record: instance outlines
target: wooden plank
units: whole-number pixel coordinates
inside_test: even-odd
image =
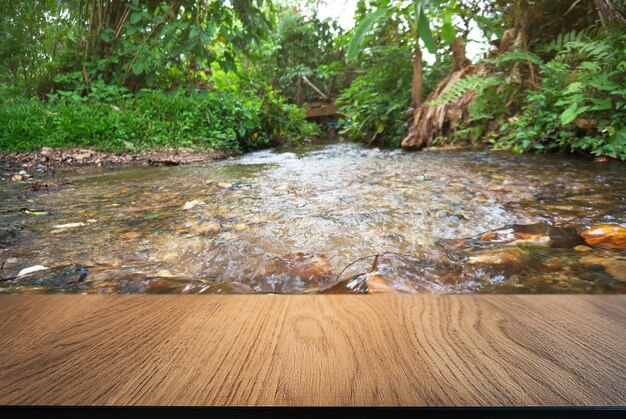
[[[265,295],[157,296],[0,296],[0,404],[75,405],[415,405],[424,406],[565,405],[626,405],[626,296],[472,296],[332,295],[269,296]]]
[[[339,109],[339,105],[329,104],[327,105],[307,108],[306,114],[306,118],[311,118],[327,116],[332,116],[336,114]]]

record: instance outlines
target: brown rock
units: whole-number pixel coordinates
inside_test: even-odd
[[[192,232],[197,235],[206,236],[219,232],[221,228],[220,225],[214,222],[204,222],[192,228]]]
[[[369,274],[366,276],[367,288],[369,294],[388,293],[395,293],[399,291],[397,291],[386,283],[384,279],[379,276],[375,274]]]
[[[126,239],[136,239],[141,237],[142,235],[141,233],[133,231],[129,232],[128,232],[121,234],[121,238]]]
[[[618,224],[606,224],[604,225],[596,225],[581,233],[581,235],[587,244],[596,247],[626,250],[626,227]]]
[[[332,266],[323,254],[313,253],[305,253],[300,252],[293,254],[287,254],[282,256],[278,262],[279,268],[295,276],[297,276],[307,281],[318,282],[323,282],[333,277]]]
[[[467,263],[472,264],[499,265],[518,265],[524,262],[526,252],[519,248],[514,247],[504,249],[474,254],[467,259]]]
[[[603,266],[606,273],[619,280],[626,281],[626,259],[622,258],[606,258],[594,256],[586,256],[581,259],[582,263],[586,265],[599,265]]]

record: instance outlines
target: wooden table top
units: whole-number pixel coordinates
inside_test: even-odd
[[[626,296],[481,296],[325,295],[81,296],[60,295],[56,296],[0,296],[0,405],[202,405],[206,406],[295,405],[521,406],[536,405],[626,405]]]

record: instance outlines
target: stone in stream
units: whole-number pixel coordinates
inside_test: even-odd
[[[603,225],[596,225],[580,233],[582,237],[588,245],[595,247],[626,250],[626,227],[618,224],[607,224]]]
[[[620,257],[585,256],[579,261],[588,268],[595,266],[601,266],[605,272],[614,278],[622,281],[626,281],[626,258]]]
[[[206,236],[219,232],[221,228],[219,224],[214,222],[203,222],[193,227],[192,226],[191,230],[195,235]]]
[[[139,238],[143,235],[139,232],[135,231],[129,231],[131,232],[122,233],[120,237],[124,239],[130,240]]]
[[[574,228],[558,227],[538,223],[540,224],[518,225],[513,225],[485,232],[467,239],[447,239],[440,242],[446,249],[457,249],[479,247],[489,247],[493,245],[528,246],[535,246],[557,248],[572,248],[585,243]]]
[[[445,293],[450,292],[454,289],[456,281],[451,276],[458,276],[460,272],[460,265],[431,259],[423,260],[406,255],[391,253],[384,253],[376,256],[371,271],[364,276],[367,284],[368,293],[386,293],[395,292],[412,294],[419,293]]]
[[[259,267],[252,275],[252,281],[256,284],[256,290],[262,292],[279,292],[286,293],[315,291],[327,284],[331,283],[334,279],[333,267],[324,254],[309,252],[307,253],[300,252],[286,254],[280,257],[276,257],[267,263]]]
[[[368,293],[405,293],[409,294],[420,293],[431,294],[479,292],[484,289],[507,284],[507,279],[527,271],[530,266],[536,266],[537,261],[528,250],[513,246],[495,249],[480,249],[474,252],[464,253],[429,252],[428,256],[417,257],[392,253],[378,254],[370,271],[363,276]],[[351,289],[345,284],[337,284],[327,292],[338,292],[342,289]]]
[[[0,228],[0,249],[8,248],[10,246],[16,241],[17,232],[13,229],[9,228]]]
[[[513,267],[524,264],[527,260],[528,252],[517,247],[509,247],[507,248],[494,250],[490,250],[477,253],[472,253],[467,259],[467,264],[473,264],[494,265],[503,266],[507,265]]]
[[[193,200],[185,203],[183,207],[184,210],[190,210],[199,205],[204,205],[205,203],[204,201],[200,200]]]

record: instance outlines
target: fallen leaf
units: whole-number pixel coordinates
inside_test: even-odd
[[[26,268],[22,269],[18,274],[17,277],[21,277],[39,271],[48,269],[48,268],[42,265],[36,265]]]
[[[58,229],[66,229],[80,227],[84,226],[87,224],[80,222],[76,222],[78,223],[72,223],[57,225],[53,226],[53,228]]]

